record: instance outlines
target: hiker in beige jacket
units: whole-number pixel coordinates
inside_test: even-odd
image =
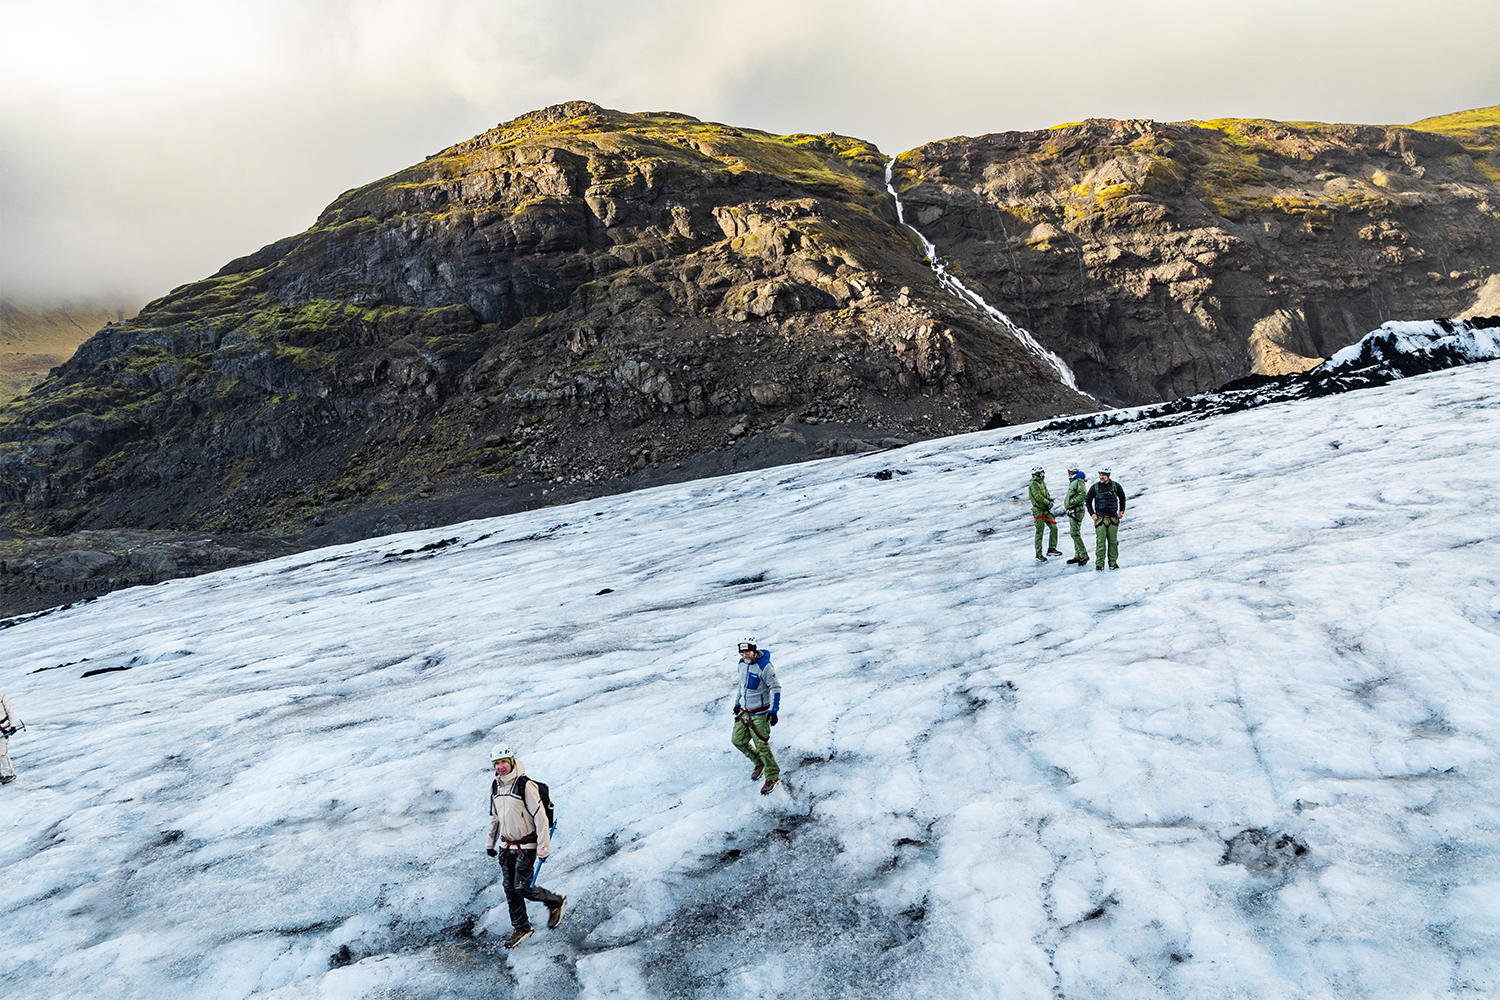
[[[503,873],[503,884],[513,929],[505,947],[513,948],[533,933],[526,907],[526,900],[542,902],[549,910],[548,929],[555,929],[561,921],[566,897],[534,885],[534,874],[538,865],[550,855],[550,825],[536,782],[526,777],[524,767],[507,745],[494,748],[492,761],[495,777],[491,787],[490,818],[486,848],[490,856],[497,857]]]
[[[15,772],[8,753],[9,738],[22,724],[16,716],[7,695],[0,694],[0,784],[7,784],[15,780]]]

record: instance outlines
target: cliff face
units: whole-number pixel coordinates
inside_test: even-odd
[[[1008,331],[941,287],[885,188],[886,157],[868,143],[840,136],[774,136],[668,113],[624,114],[577,101],[521,117],[335,200],[309,230],[261,249],[101,330],[37,389],[0,409],[0,533],[17,537],[101,528],[293,533],[340,518],[367,534],[401,527],[369,514],[428,502],[441,518],[460,519],[486,496],[575,495],[681,465],[683,475],[741,468],[746,454],[778,461],[892,445],[902,440],[1193,393],[1254,371],[1303,369],[1387,319],[1456,315],[1479,301],[1500,260],[1495,109],[1429,123],[1432,130],[1242,122],[1189,123],[1105,122],[934,143],[899,157],[893,178],[907,215],[962,278],[1068,362],[1092,398],[1070,390]]]
[[[1242,121],[1183,123],[1095,121],[1037,132],[1000,134],[935,142],[900,156],[894,174],[908,216],[938,248],[958,274],[1070,364],[1083,387],[1111,404],[1143,403],[1195,393],[1251,373],[1274,374],[1305,369],[1389,319],[1445,318],[1481,307],[1500,268],[1500,109],[1492,108],[1397,128]]]

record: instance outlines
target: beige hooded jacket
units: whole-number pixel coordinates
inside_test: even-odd
[[[3,735],[3,731],[19,727],[21,721],[16,717],[7,696],[0,694],[0,777],[9,780],[16,775],[8,753],[8,736]]]
[[[546,814],[534,781],[527,780],[523,798],[515,792],[516,781],[525,774],[524,764],[516,759],[515,768],[504,778],[497,777],[493,784],[490,819],[486,849],[494,849],[500,841],[519,842],[534,833],[537,859],[546,859],[550,853],[550,837]]]

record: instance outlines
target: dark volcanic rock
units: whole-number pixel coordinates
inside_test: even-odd
[[[0,543],[0,614],[14,615],[97,597],[116,589],[159,582],[265,560],[297,551],[301,547],[285,539],[255,535],[208,536],[201,532],[185,533],[129,530],[82,531],[60,538],[40,538]]]

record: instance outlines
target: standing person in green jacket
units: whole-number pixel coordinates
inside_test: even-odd
[[[1035,552],[1037,561],[1045,562],[1048,555],[1058,555],[1063,554],[1057,549],[1058,535],[1058,527],[1052,512],[1053,499],[1045,483],[1045,472],[1041,466],[1033,466],[1029,489],[1029,495],[1035,526]],[[1043,537],[1047,530],[1050,525],[1050,535],[1045,555],[1043,549]]]
[[[1099,479],[1094,486],[1089,488],[1086,498],[1086,504],[1096,526],[1096,571],[1103,571],[1107,552],[1110,570],[1118,570],[1118,529],[1126,504],[1126,494],[1119,484],[1112,481],[1110,468],[1106,466],[1098,470]]]
[[[1087,487],[1085,474],[1074,464],[1068,467],[1069,478],[1067,491],[1064,501],[1064,508],[1070,522],[1070,533],[1075,549],[1075,556],[1066,562],[1071,565],[1087,566],[1089,555],[1081,534],[1081,525],[1086,513],[1086,503]]]

